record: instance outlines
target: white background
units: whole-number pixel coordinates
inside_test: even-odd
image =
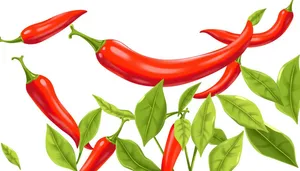
[[[255,32],[262,32],[271,27],[275,21],[280,10],[288,6],[289,0],[276,1],[272,0],[226,0],[194,1],[155,0],[149,1],[127,0],[94,1],[64,0],[41,1],[35,0],[15,0],[1,2],[0,19],[1,24],[0,33],[3,39],[11,39],[18,36],[22,29],[30,25],[65,11],[77,9],[84,9],[89,11],[74,22],[75,28],[93,37],[100,39],[115,39],[120,40],[139,53],[158,58],[171,59],[188,57],[208,52],[225,46],[207,35],[198,33],[201,29],[215,28],[240,33],[244,27],[248,16],[258,9],[267,8],[266,12],[260,24],[255,27]],[[28,95],[25,89],[25,75],[18,61],[11,61],[11,57],[25,55],[24,59],[27,66],[34,72],[48,77],[52,82],[59,98],[78,123],[86,113],[99,107],[91,94],[97,95],[114,104],[119,108],[134,111],[136,104],[140,99],[150,88],[133,84],[118,77],[105,69],[97,61],[92,48],[83,39],[76,37],[70,40],[68,36],[71,29],[67,28],[55,36],[39,44],[33,45],[0,43],[0,142],[7,144],[18,153],[23,171],[44,170],[66,170],[55,165],[48,157],[45,148],[46,122],[58,130],[43,114],[35,105]],[[248,49],[243,56],[242,63],[247,67],[261,71],[276,79],[278,72],[282,65],[299,54],[300,20],[299,16],[300,10],[298,0],[294,4],[295,18],[286,33],[278,40],[266,46]],[[277,111],[274,104],[259,97],[251,92],[240,75],[234,84],[222,94],[243,96],[255,102],[261,110],[264,120],[284,133],[291,138],[295,145],[296,153],[300,155],[300,140],[299,136],[300,128],[293,120]],[[281,171],[285,170],[294,171],[299,169],[263,156],[254,150],[245,135],[241,160],[235,170],[240,171]],[[224,70],[220,71],[201,80],[184,85],[164,89],[168,105],[168,112],[176,111],[179,97],[184,90],[195,83],[202,82],[199,91],[204,90],[217,82]],[[162,155],[152,140],[146,147],[142,147],[142,142],[134,122],[128,122],[119,137],[133,140],[139,144],[147,157],[151,159],[160,167]],[[213,98],[217,111],[216,127],[224,129],[228,137],[232,137],[244,130],[228,117],[224,112],[217,98]],[[103,113],[99,132],[91,143],[93,146],[99,138],[113,134],[119,126],[120,121],[116,118]],[[198,155],[194,170],[209,171],[208,160],[208,155],[213,146],[208,146],[201,159]],[[126,170],[119,163],[115,154],[103,166],[100,170]],[[169,130],[176,117],[173,117],[166,122],[158,137],[163,147]],[[19,169],[10,164],[0,152],[0,170],[7,171],[15,171]],[[188,119],[192,120],[203,100],[193,100],[189,106],[191,113],[187,115]],[[184,153],[181,154],[175,167],[176,171],[187,170]],[[79,169],[90,152],[85,150],[78,166]],[[194,147],[190,139],[188,146],[190,158]],[[73,141],[67,136],[61,132],[68,139],[74,147]]]

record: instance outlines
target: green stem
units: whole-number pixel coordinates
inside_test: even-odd
[[[80,159],[82,154],[82,149],[79,153],[76,163],[77,165]]]
[[[36,77],[40,76],[30,71],[25,65],[23,60],[24,56],[20,56],[22,57],[13,57],[12,60],[16,60],[15,59],[19,61],[25,73],[26,77],[26,84],[30,83],[31,82],[36,79],[38,78]]]
[[[115,144],[118,137],[125,123],[125,122],[129,121],[126,119],[122,119],[122,122],[119,128],[116,133],[115,133],[112,135],[108,137],[107,137],[109,141],[110,141]]]
[[[292,12],[294,11],[292,9],[294,0],[292,0],[289,5],[286,9],[287,11]]]
[[[189,111],[187,107],[186,109],[181,112],[177,111],[175,112],[171,112],[166,114],[166,118],[168,118],[174,115],[178,114],[182,115],[182,113],[187,114],[185,113],[189,113]]]
[[[188,166],[188,170],[191,171],[191,167],[189,159],[188,152],[186,148],[187,147],[184,148],[186,160]]]
[[[241,56],[235,61],[240,64],[241,64],[241,57],[243,56]]]
[[[154,137],[154,139],[162,154],[164,153],[163,149],[156,137]],[[174,169],[172,170],[174,171]]]
[[[0,38],[0,42],[9,43],[16,43],[23,42],[22,37],[20,36],[12,40],[5,40],[1,39],[1,36]]]
[[[162,146],[161,146],[156,137],[154,137],[154,139],[162,154],[164,153]]]
[[[74,28],[74,25],[70,25],[71,31],[70,35],[69,33],[69,38],[71,39],[73,35],[76,35],[82,38],[88,42],[93,48],[95,52],[98,52],[104,45],[106,41],[104,40],[98,40],[90,37],[80,32]]]
[[[191,171],[193,170],[194,165],[197,154],[197,147],[195,146],[192,159],[191,166]]]

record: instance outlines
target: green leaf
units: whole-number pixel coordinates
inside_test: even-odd
[[[118,109],[117,107],[112,104],[109,103],[100,97],[95,95],[93,95],[99,105],[104,112],[106,112],[106,113],[111,115],[122,119],[122,118],[125,119],[134,120],[135,118],[134,114],[131,111],[127,110]]]
[[[71,169],[69,170],[77,171],[76,162],[75,153],[72,147],[68,141],[60,134],[55,130],[52,128],[47,124],[46,141],[46,147],[47,153],[49,157],[55,164],[64,168]]]
[[[250,142],[255,149],[261,154],[279,161],[298,167],[295,155],[295,151],[293,143],[289,137],[277,130],[267,125],[266,126],[268,130],[268,133],[257,130],[251,129],[246,129],[246,134]]]
[[[271,77],[264,73],[254,70],[248,68],[243,66],[241,66],[241,71],[244,79],[246,83],[252,92],[253,92],[257,95],[263,98],[274,102],[280,104],[282,104],[281,99],[281,97],[279,89],[276,83]]]
[[[210,171],[231,171],[238,165],[242,151],[243,141],[243,136],[244,132],[243,132],[238,135],[223,142],[217,146],[210,152],[209,157],[209,161]]]
[[[183,111],[191,101],[198,88],[201,83],[197,83],[199,84],[196,84],[190,87],[184,91],[180,98],[178,107],[178,111],[179,113]]]
[[[281,92],[283,105],[279,105],[278,103],[276,106],[278,110],[290,117],[297,123],[298,123],[299,106],[300,96],[300,79],[299,62],[299,58],[300,56],[297,56],[297,57],[293,59],[285,64],[284,64],[279,73],[277,83]]]
[[[214,134],[210,141],[210,144],[214,145],[218,145],[227,140],[226,134],[225,134],[223,130],[216,128],[214,130]]]
[[[258,129],[266,132],[266,128],[260,111],[256,105],[254,103],[247,99],[243,97],[230,95],[217,95],[217,96],[222,104],[224,111],[237,123],[242,126],[247,127],[245,128]]]
[[[167,106],[163,90],[163,80],[158,83],[158,84],[145,94],[143,98],[140,100],[136,106],[135,113],[136,118],[135,122],[143,142],[144,147],[148,142],[160,132],[165,122],[167,110]]]
[[[17,166],[19,166],[17,167],[21,170],[20,162],[17,154],[15,151],[6,145],[2,143],[1,144],[2,150],[8,161],[13,164]]]
[[[123,166],[128,169],[135,171],[160,171],[159,167],[154,164],[154,162],[153,162],[144,155],[140,147],[134,142],[130,140],[126,140],[118,138],[117,140],[116,147],[116,151],[117,157],[122,166]]]
[[[261,9],[256,11],[250,16],[249,16],[248,20],[251,21],[253,26],[257,25],[259,23],[263,16],[266,9],[265,7],[265,9]]]
[[[98,131],[100,124],[102,109],[100,108],[93,110],[86,114],[80,122],[79,124],[80,134],[79,151],[79,155],[78,159],[79,159],[85,145],[89,143],[96,135]]]
[[[174,127],[174,134],[176,139],[181,146],[181,147],[183,150],[186,146],[190,138],[191,134],[191,124],[189,120],[185,119],[179,119],[175,122]]]
[[[209,95],[203,103],[199,109],[193,121],[192,128],[192,139],[198,150],[200,154],[201,157],[206,147],[209,143],[214,134],[214,129],[216,114],[215,106],[214,105],[210,95]]]

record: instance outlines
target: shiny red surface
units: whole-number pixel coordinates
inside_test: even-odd
[[[97,58],[100,64],[110,71],[126,80],[137,84],[149,86],[153,86],[163,79],[164,79],[164,86],[175,86],[191,82],[209,75],[223,68],[238,58],[247,48],[253,33],[253,27],[252,22],[248,21],[240,37],[230,44],[222,48],[206,54],[187,58],[166,60],[144,56],[132,50],[122,43],[115,40],[106,40],[104,45],[97,53]]]
[[[111,156],[115,151],[116,147],[115,144],[111,143],[106,137],[102,137],[104,138],[99,139],[96,144],[93,150],[88,158],[80,170],[81,171],[97,171]]]
[[[75,10],[71,11],[68,11],[52,17],[46,20],[29,26],[24,29],[21,33],[21,37],[24,43],[29,44],[35,44],[43,41],[53,36],[68,26],[78,18],[82,15],[88,11],[85,10]]]
[[[253,34],[252,40],[251,41],[249,47],[256,47],[265,45],[274,41],[280,37],[288,28],[292,21],[294,16],[293,12],[290,12],[285,9],[284,9],[282,10],[281,10],[276,21],[272,27],[268,30],[264,32],[260,33]],[[224,30],[212,29],[208,29],[200,31],[208,34],[217,40],[226,44],[228,44],[236,40],[239,36],[239,34],[232,33]]]

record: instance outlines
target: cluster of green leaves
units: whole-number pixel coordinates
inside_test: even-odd
[[[223,130],[215,126],[215,121],[217,117],[217,112],[212,97],[209,95],[203,102],[196,113],[192,122],[185,118],[185,114],[189,112],[187,108],[200,85],[200,83],[194,85],[188,88],[181,94],[178,104],[178,111],[167,113],[167,105],[164,93],[163,86],[164,81],[162,79],[158,84],[151,88],[137,103],[134,114],[128,110],[120,109],[98,96],[94,95],[99,107],[87,113],[79,123],[80,137],[77,160],[75,152],[72,146],[58,131],[54,130],[51,126],[47,125],[46,140],[46,150],[49,157],[55,164],[61,167],[76,171],[79,160],[85,146],[95,138],[100,126],[101,116],[103,111],[106,113],[123,120],[134,120],[138,130],[144,147],[147,145],[150,140],[154,139],[159,146],[161,151],[164,152],[156,137],[161,131],[165,124],[166,119],[172,116],[181,116],[174,122],[174,136],[184,151],[186,151],[186,146],[191,139],[194,145],[194,154],[191,162],[187,161],[189,171],[193,170],[193,167],[197,153],[201,157],[209,144],[215,147],[209,152],[209,163],[210,171],[232,171],[238,164],[242,154],[244,134],[245,132],[249,141],[257,152],[267,157],[298,167],[296,159],[294,145],[292,141],[288,136],[276,129],[266,123],[257,105],[248,99],[237,95],[218,95],[216,96],[222,105],[224,112],[234,121],[245,130],[228,139]],[[298,123],[298,118],[300,98],[300,79],[299,60],[300,56],[298,56],[285,64],[284,64],[280,71],[276,82],[267,74],[242,66],[241,67],[242,76],[250,90],[257,95],[273,103],[279,111],[288,116]],[[116,140],[116,155],[121,165],[127,169],[135,171],[139,170],[160,171],[159,167],[145,155],[139,145],[131,139],[122,139],[118,137]],[[2,150],[9,161],[21,169],[19,160],[15,151],[2,143]]]

